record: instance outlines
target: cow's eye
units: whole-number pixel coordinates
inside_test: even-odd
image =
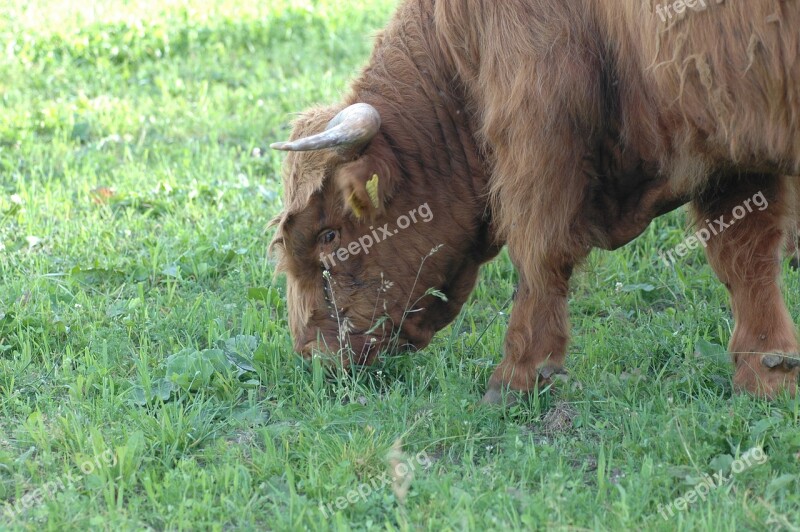
[[[338,231],[332,230],[324,230],[319,234],[318,239],[321,244],[326,245],[333,243],[337,239],[338,235]]]

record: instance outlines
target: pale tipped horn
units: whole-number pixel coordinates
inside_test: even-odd
[[[356,103],[346,108],[336,115],[328,124],[324,132],[308,137],[289,142],[279,142],[271,145],[271,149],[286,151],[312,151],[335,147],[356,147],[365,145],[375,137],[381,125],[380,113],[371,105],[364,103]]]

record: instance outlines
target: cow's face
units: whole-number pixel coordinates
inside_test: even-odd
[[[281,256],[280,270],[286,273],[289,322],[296,349],[305,356],[324,352],[339,358],[345,363],[369,364],[380,351],[425,347],[435,333],[455,317],[474,286],[480,263],[497,253],[483,219],[485,208],[472,198],[455,198],[452,187],[446,183],[430,185],[420,176],[410,181],[380,131],[380,117],[373,107],[358,103],[335,116],[335,110],[315,109],[307,112],[296,122],[291,142],[274,144],[273,148],[289,151],[284,168],[285,211],[274,222],[279,226],[274,243]]]

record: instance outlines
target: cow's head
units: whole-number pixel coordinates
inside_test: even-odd
[[[482,190],[472,193],[475,175],[442,175],[427,169],[420,156],[404,152],[404,146],[390,145],[379,112],[371,105],[356,103],[342,110],[319,108],[305,112],[295,124],[291,142],[273,144],[273,148],[290,152],[284,166],[284,211],[276,219],[277,231],[273,245],[280,255],[280,270],[286,273],[289,322],[296,349],[306,357],[316,352],[338,355],[344,363],[369,364],[381,350],[426,347],[435,332],[453,320],[474,286],[480,263],[496,254]],[[409,132],[393,137],[392,143],[402,142]],[[412,152],[422,139],[407,148]]]

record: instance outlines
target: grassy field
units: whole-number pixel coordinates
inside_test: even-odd
[[[293,356],[286,322],[285,281],[274,277],[266,224],[281,207],[280,156],[265,147],[286,137],[291,114],[315,102],[335,102],[370,51],[372,34],[387,21],[395,1],[110,0],[103,2],[34,0],[0,5],[0,477],[0,530],[297,530],[301,529],[484,530],[800,530],[800,402],[786,398],[770,403],[731,394],[731,368],[724,348],[733,329],[726,294],[697,250],[670,269],[657,256],[687,237],[681,212],[657,221],[641,239],[616,253],[595,252],[575,279],[571,302],[574,335],[566,383],[508,411],[476,405],[500,356],[515,274],[505,255],[484,268],[479,286],[458,319],[423,352],[383,361],[363,374],[330,376]],[[800,322],[800,278],[786,267],[786,294],[795,322]]]

